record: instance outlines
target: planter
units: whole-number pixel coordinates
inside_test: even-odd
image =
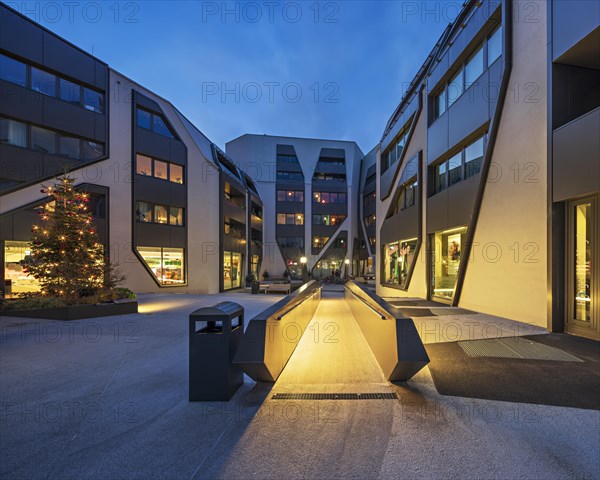
[[[123,300],[112,303],[106,303],[86,305],[77,305],[53,308],[29,310],[11,310],[2,312],[2,316],[21,317],[68,321],[89,318],[130,314],[138,312],[138,301]]]

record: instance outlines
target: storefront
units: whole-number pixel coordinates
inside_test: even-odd
[[[460,264],[462,248],[466,240],[467,227],[459,227],[431,234],[431,295],[432,299],[449,302],[453,299]]]
[[[409,272],[414,259],[417,245],[417,238],[402,240],[384,245],[384,273],[385,271],[384,283],[388,285],[397,286],[401,288],[406,288]]]
[[[185,285],[184,254],[184,248],[152,247],[138,247],[138,252],[160,285],[169,286]]]
[[[243,274],[242,267],[242,258],[244,256],[240,253],[225,251],[223,255],[223,289],[228,290],[242,287],[242,278]]]
[[[21,262],[31,255],[31,243],[23,241],[10,241],[8,240],[4,242],[4,275],[5,291],[7,296],[12,295],[38,292],[40,289],[36,279],[26,273]]]

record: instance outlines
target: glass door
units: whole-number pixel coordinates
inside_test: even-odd
[[[600,197],[596,196],[569,203],[568,216],[567,267],[567,315],[566,330],[570,333],[598,339],[600,335],[598,316],[599,272],[597,266],[600,240],[598,230],[600,222],[598,208]]]

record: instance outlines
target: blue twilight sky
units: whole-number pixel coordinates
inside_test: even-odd
[[[5,2],[83,49],[92,53],[115,69],[169,100],[214,142],[224,148],[225,142],[245,133],[355,140],[366,154],[379,140],[386,122],[399,101],[403,92],[447,25],[457,14],[463,0],[433,1],[308,1],[204,2],[186,1],[86,2],[59,2]]]

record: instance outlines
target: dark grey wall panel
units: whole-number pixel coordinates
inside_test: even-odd
[[[487,90],[489,76],[486,70],[470,88],[463,93],[449,109],[447,113],[448,117],[448,147],[452,148],[479,127],[489,120],[489,104]],[[430,160],[435,158],[430,155]]]
[[[417,90],[396,120],[394,124],[382,140],[380,148],[382,152],[387,149],[391,142],[393,141],[400,131],[407,123],[410,119],[412,115],[416,113],[419,108],[419,104],[421,96],[420,94],[420,90]]]
[[[43,96],[44,120],[43,125],[51,127],[58,130],[67,132],[90,139],[95,139],[96,135],[95,126],[96,116],[99,116],[104,122],[104,117],[95,113],[51,97]],[[104,142],[106,138],[102,138],[97,139]]]
[[[43,31],[31,22],[14,13],[0,3],[0,20],[1,24],[0,33],[0,48],[7,50],[36,63],[42,63],[43,59]],[[25,37],[28,41],[22,41]]]
[[[402,240],[414,238],[418,237],[419,231],[419,209],[417,206],[413,206],[394,215],[384,221],[380,231],[380,240],[381,244],[385,244]]]
[[[448,225],[448,218],[449,198],[448,191],[447,189],[427,199],[427,210],[426,230],[428,234],[445,229]]]
[[[469,225],[480,179],[480,174],[462,181],[452,186],[448,189],[448,217],[446,226],[443,228],[451,228],[464,225]]]
[[[553,60],[555,60],[563,54],[580,40],[595,29],[600,23],[600,3],[596,0],[554,0],[551,4],[553,10],[552,14]]]
[[[44,108],[43,95],[11,83],[4,81],[0,81],[0,86],[2,93],[2,98],[0,104],[0,114],[17,118],[25,121],[42,125],[44,120]]]
[[[157,134],[148,130],[138,127],[136,130],[136,139],[137,153],[140,153],[164,160],[169,161],[171,150],[171,143],[169,138]]]
[[[562,201],[574,197],[600,191],[600,107],[594,111],[560,128],[553,132],[553,201]]]
[[[48,68],[57,72],[61,72],[68,76],[82,81],[90,85],[94,85],[95,79],[95,60],[52,34],[44,31],[44,49],[43,53],[44,57],[43,65]]]
[[[436,159],[445,153],[446,153],[449,148],[448,133],[448,122],[449,117],[448,112],[446,112],[432,123],[427,132],[427,165],[431,164]]]
[[[170,226],[136,222],[135,227],[137,239],[136,246],[170,247],[171,247],[171,241]]]
[[[450,66],[449,59],[449,51],[447,50],[440,60],[433,68],[427,80],[427,88],[428,93],[435,89],[435,88],[443,77],[445,76]]]
[[[186,239],[187,235],[186,228],[182,227],[176,227],[170,226],[170,232],[171,238],[170,243],[171,247],[181,248],[185,248],[186,244]]]

